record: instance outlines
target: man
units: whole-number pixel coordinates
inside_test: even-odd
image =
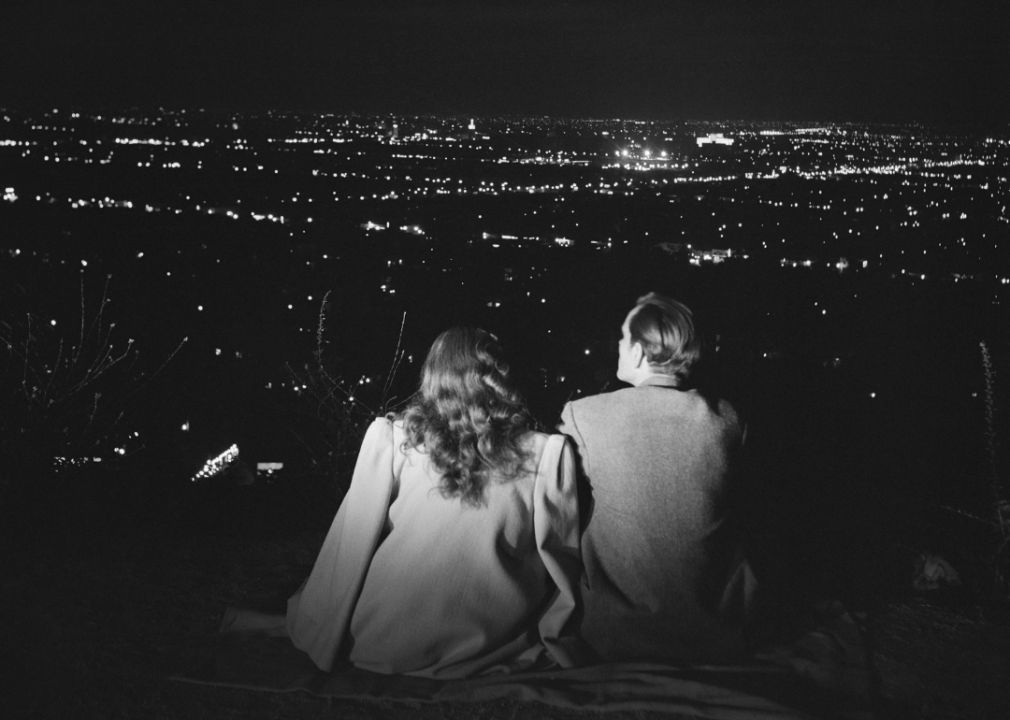
[[[756,583],[742,555],[730,512],[731,469],[746,432],[728,402],[709,402],[695,390],[685,390],[685,382],[701,351],[690,310],[675,300],[652,293],[641,298],[622,324],[617,377],[633,387],[569,402],[564,408],[559,429],[575,441],[583,481],[591,488],[592,506],[582,540],[584,566],[582,636],[604,661],[645,660],[704,663],[733,662],[745,656],[742,624]]]

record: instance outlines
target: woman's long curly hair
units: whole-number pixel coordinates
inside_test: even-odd
[[[492,476],[505,480],[517,477],[527,458],[518,440],[530,427],[531,419],[523,400],[509,379],[509,368],[503,361],[500,348],[495,337],[484,330],[458,326],[444,332],[434,342],[423,365],[419,391],[401,416],[406,436],[404,448],[424,448],[434,466],[441,474],[439,489],[445,498],[459,497],[465,505],[478,506],[483,504],[485,487]]]

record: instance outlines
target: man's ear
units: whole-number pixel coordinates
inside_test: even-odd
[[[644,350],[640,342],[635,342],[631,348],[631,358],[635,368],[640,368],[645,358]]]

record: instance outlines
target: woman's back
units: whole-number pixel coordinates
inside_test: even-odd
[[[440,475],[423,449],[404,447],[402,425],[381,418],[369,429],[362,447],[354,479],[306,586],[289,602],[288,625],[293,641],[326,670],[335,653],[359,667],[381,673],[413,674],[441,678],[467,677],[495,667],[526,668],[542,658],[545,647],[560,664],[570,664],[557,642],[572,611],[581,566],[578,551],[578,516],[573,454],[564,436],[527,432],[520,441],[527,458],[523,471],[511,479],[490,478],[484,487],[482,504],[474,506],[440,492]],[[344,592],[357,581],[361,592]],[[347,621],[346,631],[330,625]],[[374,535],[372,546],[363,546]]]
[[[306,583],[289,601],[287,627],[293,642],[326,671],[339,658],[347,658],[357,666],[382,673],[408,673],[449,678],[470,676],[497,666],[527,669],[544,656],[566,667],[573,661],[559,639],[573,611],[581,569],[573,452],[562,435],[549,436],[529,431],[530,418],[493,335],[475,328],[452,328],[438,335],[423,364],[419,390],[398,420],[377,419],[366,433],[349,488]]]
[[[536,505],[535,490],[539,475],[555,476],[558,467],[540,468],[548,435],[530,432],[520,440],[528,458],[524,472],[511,479],[492,478],[484,487],[484,505],[474,507],[439,492],[439,476],[426,453],[413,448],[406,450],[399,475],[395,478],[387,532],[373,556],[350,626],[352,663],[379,672],[467,675],[527,650],[537,639],[527,637],[544,602],[547,583],[545,566],[538,553],[533,520],[535,514],[552,511]],[[402,426],[392,426],[392,440],[399,453],[403,438]]]

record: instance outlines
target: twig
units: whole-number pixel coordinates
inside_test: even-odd
[[[106,277],[106,283],[104,287],[101,300],[98,311],[87,332],[87,335],[82,337],[81,347],[83,348],[84,342],[89,338],[96,325],[99,327],[99,336],[101,332],[101,322],[105,307],[108,301],[107,294],[108,288],[112,275],[108,274]],[[82,302],[83,304],[83,295]]]
[[[181,349],[184,344],[188,341],[188,336],[185,336],[176,348],[162,364],[159,368],[134,390],[131,396],[142,389],[156,376],[162,371]]]
[[[317,347],[314,354],[319,371],[326,380],[332,385],[336,384],[340,381],[335,380],[330,376],[325,367],[323,361],[323,352],[325,321],[326,318],[325,313],[326,305],[331,292],[328,290],[324,295],[320,307],[316,336],[317,342]]]
[[[384,408],[385,406],[386,397],[394,378],[400,362],[402,359],[403,353],[401,349],[406,317],[406,311],[404,311],[399,332],[397,344],[396,348],[394,352],[393,361],[390,369],[387,373],[380,402]]]
[[[995,410],[995,372],[993,368],[989,351],[985,342],[981,340],[980,345],[984,370],[985,390],[985,400],[984,404],[986,429],[984,435],[986,441],[987,457],[987,464],[993,496],[994,509],[997,525],[1005,537],[1010,531],[1008,525],[1009,519],[1003,517],[999,478],[996,462],[996,438],[994,418]]]
[[[75,367],[79,358],[84,342],[85,310],[84,272],[83,268],[80,272],[80,287],[81,309],[81,320],[79,342],[76,349],[77,351],[73,358],[73,364]]]
[[[54,380],[57,376],[62,359],[62,354],[64,343],[63,339],[61,337],[60,341],[58,355],[55,365],[50,374],[49,379],[44,392],[44,397],[48,397],[49,392],[52,386]]]
[[[94,398],[92,405],[92,409],[86,425],[83,431],[82,436],[87,433],[93,424],[95,416],[97,412],[98,407],[98,403],[101,396],[101,393],[96,392]]]
[[[31,313],[27,313],[27,330],[25,342],[23,380],[22,385],[27,393],[27,375],[28,365],[29,345],[31,338]]]
[[[323,340],[325,320],[325,312],[326,304],[331,293],[329,289],[325,294],[321,302],[318,319],[316,339],[317,339],[317,348],[315,354],[317,362],[321,364],[322,360]]]
[[[993,527],[998,529],[1000,526],[991,520],[987,520],[979,516],[961,509],[944,505],[940,508],[966,517],[988,526]]]

